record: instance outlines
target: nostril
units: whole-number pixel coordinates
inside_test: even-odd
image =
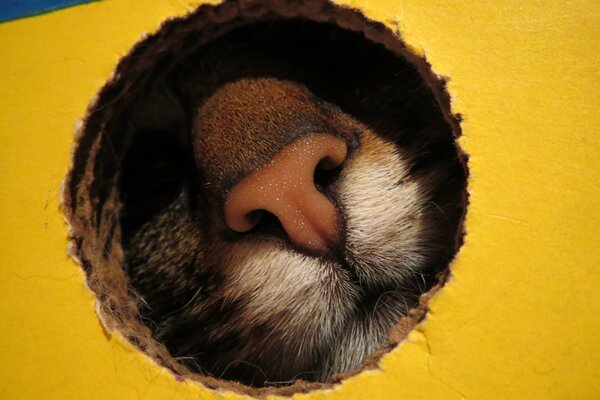
[[[253,224],[253,228],[245,233],[266,233],[274,235],[281,235],[285,232],[278,218],[272,213],[268,211],[264,210],[256,210],[246,215],[250,218]]]
[[[248,212],[244,217],[248,223],[252,226],[251,230],[255,230],[257,226],[258,225],[259,225],[264,218],[266,211],[261,209],[259,209]]]
[[[322,158],[321,158],[317,166],[317,168],[319,168],[327,170],[331,170],[339,166],[340,164],[335,162],[330,156],[326,156]]]
[[[325,157],[320,160],[315,169],[313,179],[315,185],[318,190],[322,192],[333,184],[338,179],[341,169],[341,165],[336,165],[329,157]]]

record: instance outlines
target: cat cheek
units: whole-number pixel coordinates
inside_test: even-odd
[[[345,212],[345,223],[346,255],[348,264],[354,269],[361,282],[368,284],[386,284],[400,281],[405,277],[410,275],[422,265],[422,243],[423,239],[420,212],[424,200],[420,186],[415,182],[408,179],[408,162],[400,154],[395,146],[367,133],[363,141],[364,145],[349,164],[342,177],[339,189],[339,201]]]

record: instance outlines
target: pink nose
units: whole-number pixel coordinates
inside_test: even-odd
[[[227,225],[234,231],[243,232],[251,230],[257,222],[252,220],[249,215],[252,211],[265,210],[273,214],[278,218],[292,243],[314,252],[322,252],[334,246],[339,240],[339,216],[335,205],[316,188],[314,181],[315,170],[321,161],[326,168],[333,168],[341,164],[346,157],[347,149],[345,141],[330,134],[319,133],[302,136],[278,153],[269,163],[245,178],[232,188],[225,201],[225,217]]]

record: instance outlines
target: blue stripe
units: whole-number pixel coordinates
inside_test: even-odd
[[[80,4],[88,3],[99,0],[0,0],[0,22],[3,22],[20,18],[51,12],[60,9]]]

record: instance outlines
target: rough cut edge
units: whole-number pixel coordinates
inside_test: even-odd
[[[428,311],[427,303],[444,285],[450,274],[450,265],[439,274],[438,284],[420,297],[419,305],[389,331],[390,345],[376,352],[365,361],[361,370],[336,375],[326,383],[297,381],[292,385],[278,388],[274,387],[256,388],[191,372],[172,357],[164,346],[152,339],[150,329],[139,320],[135,295],[129,291],[125,274],[122,267],[124,256],[120,243],[119,208],[118,195],[114,184],[118,172],[111,176],[113,187],[103,200],[98,197],[96,175],[97,157],[106,134],[104,128],[118,102],[127,102],[129,83],[143,75],[135,61],[159,48],[172,48],[191,54],[195,49],[177,49],[187,35],[202,32],[198,47],[237,27],[268,18],[282,18],[303,17],[316,22],[329,22],[348,30],[362,32],[368,40],[381,44],[391,52],[404,58],[416,67],[421,77],[432,91],[456,139],[461,135],[460,116],[451,114],[450,97],[446,89],[446,79],[438,77],[425,59],[410,52],[403,43],[399,34],[395,34],[382,23],[370,20],[356,10],[340,6],[326,0],[299,2],[292,0],[230,0],[216,6],[203,5],[186,16],[165,21],[155,34],[143,36],[128,55],[121,59],[113,75],[92,102],[82,123],[77,126],[69,171],[63,186],[62,205],[66,218],[71,246],[69,253],[85,272],[87,285],[96,297],[96,312],[107,331],[122,337],[160,366],[170,371],[177,380],[188,379],[198,382],[209,389],[234,392],[263,398],[269,395],[289,396],[310,391],[330,389],[342,381],[363,371],[378,368],[381,357],[397,346],[425,317]],[[461,247],[464,235],[463,216],[456,245],[456,252]],[[467,157],[455,141],[455,146],[466,171]],[[465,210],[468,203],[468,194],[464,194]]]

